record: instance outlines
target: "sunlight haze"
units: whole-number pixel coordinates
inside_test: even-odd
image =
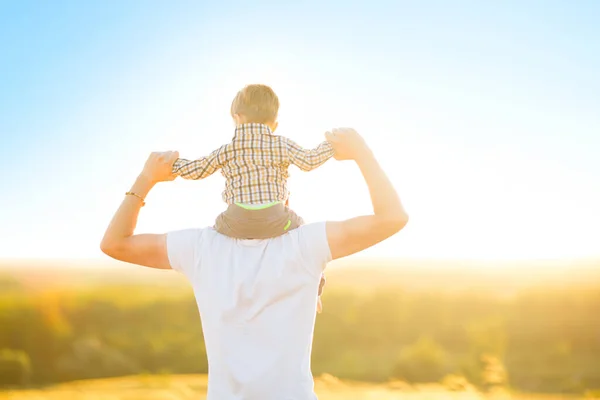
[[[48,3],[22,1],[0,3],[0,161],[4,179],[0,192],[0,258],[100,258],[99,242],[112,215],[151,151],[178,150],[183,158],[201,157],[230,140],[234,132],[228,109],[236,92],[247,83],[267,83],[281,100],[279,133],[307,147],[317,146],[326,130],[340,126],[355,127],[366,139],[397,188],[411,219],[405,230],[392,239],[365,252],[365,256],[460,259],[514,259],[600,257],[600,45],[599,4],[588,2],[574,10],[565,2],[417,2],[336,2],[287,5],[269,2],[189,2],[129,1],[110,8],[68,0]],[[331,160],[312,173],[291,169],[290,205],[308,221],[343,219],[371,211],[367,190],[355,164]],[[225,206],[221,199],[224,181],[219,173],[205,180],[162,183],[150,194],[140,216],[138,232],[157,232],[210,225]]]

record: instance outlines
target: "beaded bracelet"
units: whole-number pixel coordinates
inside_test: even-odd
[[[130,192],[126,192],[125,195],[129,195],[134,196],[140,199],[142,203],[141,206],[143,206],[145,205],[145,201],[144,198],[136,193],[129,191]]]

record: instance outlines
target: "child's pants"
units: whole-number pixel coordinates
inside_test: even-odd
[[[281,235],[304,224],[304,221],[293,211],[280,202],[262,206],[249,206],[233,204],[229,205],[227,209],[216,218],[215,228],[218,232],[230,237],[241,239],[266,239],[276,237]]]
[[[292,210],[281,202],[277,202],[266,205],[255,206],[231,204],[226,210],[217,217],[215,224],[215,229],[220,233],[233,238],[244,239],[266,239],[276,237],[281,235],[304,224],[304,220]],[[322,275],[318,294],[321,295],[325,281],[324,275]]]

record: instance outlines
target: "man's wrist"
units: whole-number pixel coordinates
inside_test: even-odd
[[[375,158],[373,153],[370,148],[366,148],[360,152],[355,158],[355,162],[358,164],[361,164],[369,162],[374,160]]]
[[[150,191],[157,182],[154,181],[148,177],[141,173],[136,179],[134,183],[131,188],[131,192],[133,192],[144,198],[145,198]]]

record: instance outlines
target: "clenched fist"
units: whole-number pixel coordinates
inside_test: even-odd
[[[369,154],[370,150],[363,138],[359,135],[357,131],[351,128],[337,128],[325,134],[326,140],[330,142],[334,150],[334,158],[337,160],[357,160],[364,156]]]
[[[166,152],[155,152],[151,153],[145,164],[141,175],[153,183],[165,181],[170,181],[174,180],[176,176],[172,172],[173,165],[175,161],[179,156],[178,151],[168,151]]]

